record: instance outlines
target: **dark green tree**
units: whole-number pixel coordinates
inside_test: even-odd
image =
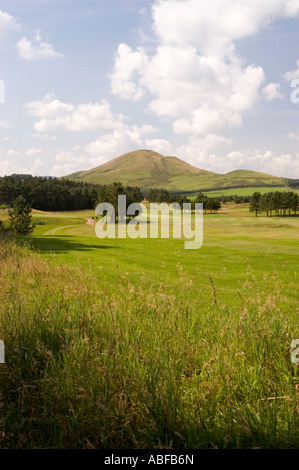
[[[126,211],[131,203],[140,203],[143,199],[143,195],[138,187],[134,187],[124,186],[121,182],[116,182],[109,185],[104,186],[100,186],[98,192],[97,205],[101,203],[107,203],[111,204],[114,208],[115,216],[118,217],[118,196],[122,195],[126,195]],[[140,207],[140,214],[141,212],[141,205]]]
[[[33,232],[35,226],[32,220],[31,210],[30,206],[26,202],[23,196],[20,196],[15,199],[14,204],[12,209],[8,211],[9,219],[9,230],[17,234],[24,235],[28,235]]]
[[[295,215],[296,215],[296,213],[299,209],[299,197],[297,193],[292,193],[291,209],[293,210]]]
[[[251,212],[255,212],[256,218],[258,213],[259,212],[261,211],[261,193],[259,192],[254,192],[250,200],[250,204],[249,209]]]

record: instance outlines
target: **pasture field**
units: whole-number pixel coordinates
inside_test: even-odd
[[[2,420],[0,424],[5,432],[0,434],[0,446],[10,448],[174,448],[179,449],[212,448],[299,448],[298,393],[298,365],[291,362],[291,341],[299,337],[298,319],[299,307],[299,217],[254,217],[248,210],[248,205],[226,204],[219,213],[204,215],[204,244],[199,250],[185,250],[183,240],[169,239],[97,239],[94,227],[85,224],[93,212],[47,213],[34,212],[34,218],[40,221],[31,237],[20,237],[17,241],[5,240],[0,245],[2,300],[0,307],[0,338],[5,341],[7,363],[0,365]]]
[[[209,197],[232,196],[236,195],[241,196],[251,196],[255,192],[259,192],[262,194],[278,191],[280,192],[284,192],[288,191],[288,188],[284,187],[242,187],[238,188],[235,188],[219,190],[209,191],[202,191],[204,195]],[[187,197],[192,200],[196,198],[198,192],[193,192],[195,193],[186,194]],[[292,189],[292,192],[299,193],[299,189]]]

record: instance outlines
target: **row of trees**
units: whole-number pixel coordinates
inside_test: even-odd
[[[89,183],[77,182],[65,179],[34,177],[30,175],[13,175],[0,178],[0,205],[5,205],[12,207],[17,196],[23,196],[31,207],[39,210],[48,211],[65,211],[89,209],[94,208],[98,195],[98,186]]]
[[[175,203],[179,203],[181,206],[183,203],[187,203],[190,202],[190,198],[189,200],[186,195],[176,194],[163,189],[150,189],[146,196],[147,201],[155,203],[166,203],[170,204]]]
[[[259,192],[256,192],[251,196],[249,210],[257,215],[262,212],[266,212],[267,216],[271,217],[273,213],[277,216],[288,216],[292,215],[292,211],[295,215],[299,209],[299,198],[298,194],[291,191],[285,192],[281,192],[277,191],[264,194],[263,195]]]
[[[211,198],[207,196],[200,192],[193,201],[188,199],[186,195],[177,194],[171,193],[165,190],[161,189],[151,189],[147,194],[146,198],[149,202],[164,203],[169,203],[167,204],[175,203],[179,203],[182,207],[182,204],[186,203],[190,203],[193,211],[195,207],[195,203],[202,203],[204,211],[214,212],[218,212],[221,208],[221,204],[218,198]]]
[[[220,196],[217,196],[216,199],[217,199],[221,202],[224,203],[232,202],[236,204],[240,204],[249,203],[250,201],[251,196],[247,196],[231,195],[224,195]]]
[[[203,205],[203,209],[206,213],[208,211],[212,213],[212,212],[216,213],[221,209],[221,205],[220,201],[216,198],[210,198],[202,193],[199,193],[193,202],[193,204],[198,203],[202,203]]]

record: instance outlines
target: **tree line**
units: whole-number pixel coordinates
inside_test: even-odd
[[[161,203],[169,203],[167,204],[175,203],[179,203],[182,207],[182,204],[187,203],[191,204],[191,209],[194,210],[196,203],[203,203],[203,210],[206,212],[218,212],[221,207],[221,202],[215,197],[211,198],[207,196],[200,192],[195,199],[191,200],[185,195],[170,193],[169,191],[162,189],[150,189],[145,198],[150,202]]]
[[[256,217],[260,213],[265,212],[267,215],[267,217],[274,215],[279,216],[289,216],[293,213],[295,216],[299,208],[299,198],[298,194],[291,191],[285,192],[281,192],[277,191],[263,194],[263,195],[259,192],[255,192],[250,199],[249,211],[255,212]]]
[[[240,196],[236,194],[234,195],[228,195],[216,196],[216,200],[217,198],[220,202],[225,203],[232,202],[236,204],[240,204],[249,203],[250,201],[251,196],[250,195],[244,196]]]
[[[52,177],[35,177],[26,175],[15,175],[0,177],[0,206],[13,207],[15,200],[21,195],[30,207],[38,210],[47,211],[65,211],[93,209],[101,202],[107,202],[112,204],[117,208],[117,196],[124,193],[127,197],[127,206],[134,202],[137,203],[142,201],[145,196],[139,187],[130,187],[118,182],[107,185],[101,185],[65,179],[60,179]],[[210,198],[200,193],[195,200],[188,199],[186,195],[177,194],[161,189],[150,189],[145,198],[150,202],[165,203],[191,203],[193,208],[196,201],[203,203],[205,211],[217,212],[221,206],[217,198]]]
[[[98,195],[98,186],[90,183],[80,182],[63,179],[39,177],[34,177],[30,175],[12,175],[0,178],[0,205],[5,205],[9,207],[13,206],[14,202],[19,196],[23,196],[27,203],[33,208],[44,211],[67,211],[89,209],[93,209],[96,203]]]

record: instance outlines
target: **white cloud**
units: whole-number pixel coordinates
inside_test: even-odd
[[[108,102],[103,100],[101,103],[92,103],[75,105],[61,102],[52,95],[46,95],[42,101],[36,101],[25,104],[25,108],[30,115],[39,119],[34,125],[35,132],[44,133],[61,128],[68,131],[86,131],[95,130],[99,132],[110,131],[108,134],[102,135],[95,140],[89,143],[86,147],[86,152],[93,157],[106,161],[111,158],[115,157],[129,147],[139,147],[143,145],[143,137],[148,134],[156,132],[156,128],[150,125],[145,124],[141,126],[126,123],[127,119],[125,115],[114,115]],[[62,168],[55,167],[55,171],[62,171]]]
[[[121,44],[115,56],[114,70],[110,77],[112,92],[125,99],[138,100],[146,91],[150,93],[152,98],[148,109],[159,116],[166,116],[172,120],[174,132],[192,135],[201,135],[218,132],[224,129],[241,126],[243,112],[252,108],[261,95],[261,88],[265,80],[263,68],[253,64],[245,67],[242,58],[238,56],[235,50],[237,40],[256,34],[264,27],[279,18],[299,15],[299,0],[225,0],[162,0],[156,0],[152,8],[153,28],[158,40],[158,45],[154,52],[146,52],[142,47],[134,51],[126,44]],[[268,99],[280,98],[279,85],[272,83],[263,88],[263,95]]]
[[[299,79],[299,61],[298,59],[296,63],[298,68],[292,71],[287,72],[284,76],[285,80],[288,81],[293,81],[295,79]]]
[[[102,136],[87,145],[86,150],[87,153],[100,159],[98,164],[102,163],[123,153],[128,148],[134,149],[143,146],[143,136],[150,133],[156,132],[155,128],[149,125],[137,126],[130,126],[124,125],[114,130],[110,133]]]
[[[139,48],[134,53],[128,45],[124,44],[120,44],[117,52],[115,55],[114,72],[110,75],[111,85],[111,90],[113,94],[118,95],[125,99],[131,99],[134,101],[140,99],[143,94],[143,89],[134,82],[135,74],[140,75],[147,64],[148,59],[143,48]]]
[[[294,139],[298,141],[299,143],[299,135],[293,134],[295,133],[290,132],[288,135],[288,136],[290,139]]]
[[[278,83],[270,83],[265,87],[263,88],[262,92],[267,101],[272,101],[276,99],[281,99],[284,97],[283,96],[280,92],[280,84]]]
[[[42,152],[42,149],[38,148],[40,149],[35,148],[31,148],[26,151],[26,155],[29,156],[35,155]]]
[[[79,170],[88,169],[92,167],[85,156],[79,156],[74,152],[62,150],[55,155],[55,159],[56,163],[53,166],[51,170],[51,175],[58,176],[65,176]]]
[[[214,55],[216,51],[221,55],[231,49],[234,42],[246,36],[255,34],[263,27],[278,18],[299,15],[299,4],[298,0],[242,0],[212,0],[186,0],[182,1],[174,0],[157,0],[153,7],[154,30],[162,43],[180,45],[188,43],[193,45],[205,55]]]
[[[7,129],[8,129],[12,128],[12,124],[10,122],[6,121],[0,121],[0,128]]]
[[[58,140],[58,136],[53,135],[55,136],[44,134],[35,133],[30,135],[35,138],[49,141],[53,141]]]
[[[0,10],[0,37],[4,36],[8,33],[12,31],[18,30],[20,26],[17,20],[11,15],[7,13]]]
[[[38,158],[37,158],[29,169],[29,173],[33,175],[40,176],[48,176],[43,172],[45,172],[46,166],[45,162],[42,159]]]
[[[103,130],[112,129],[123,125],[121,118],[117,119],[113,114],[109,103],[103,99],[101,103],[92,103],[75,105],[61,102],[52,95],[48,93],[42,101],[35,101],[27,103],[24,107],[30,115],[41,119],[34,124],[34,130],[40,133],[45,133],[60,128],[70,131]]]
[[[15,174],[29,174],[39,176],[46,175],[45,170],[46,172],[46,165],[44,161],[40,159],[36,159],[31,165],[25,167],[11,159],[5,160],[0,161],[0,176]]]
[[[74,105],[70,104],[63,103],[56,99],[54,94],[50,93],[46,95],[42,101],[36,101],[30,102],[25,105],[25,110],[26,108],[31,116],[42,118],[55,118],[66,115],[74,110]]]
[[[12,138],[7,136],[3,138],[3,142],[4,140],[5,142],[11,140],[11,139]]]
[[[20,57],[24,59],[29,61],[46,58],[60,58],[64,57],[62,53],[57,52],[51,44],[42,40],[41,34],[40,30],[37,30],[36,34],[32,40],[25,37],[21,38],[19,42],[17,43],[17,47]]]
[[[196,140],[177,149],[176,154],[178,157],[183,158],[191,164],[198,168],[211,171],[217,173],[227,173],[239,169],[243,169],[261,172],[276,176],[293,178],[299,171],[299,154],[295,155],[287,154],[277,154],[270,150],[261,150],[257,149],[253,151],[247,150],[235,150],[223,155],[224,154],[211,153],[209,149],[198,146]]]
[[[165,156],[173,154],[174,150],[173,146],[170,143],[170,142],[165,139],[147,139],[145,143],[146,147]]]
[[[16,150],[10,149],[12,150],[8,150],[6,154],[8,155],[6,156],[13,156],[21,154],[19,153],[21,152]]]

